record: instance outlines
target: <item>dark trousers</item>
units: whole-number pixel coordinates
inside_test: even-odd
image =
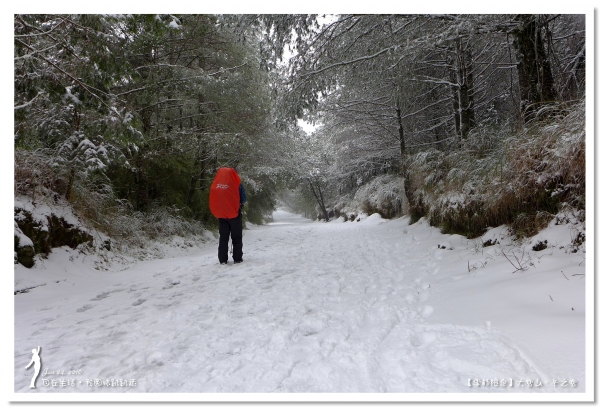
[[[242,215],[240,211],[237,217],[232,219],[227,219],[219,218],[219,237],[218,256],[220,264],[228,260],[228,250],[229,236],[231,235],[233,246],[233,261],[241,261],[243,253],[242,250]]]

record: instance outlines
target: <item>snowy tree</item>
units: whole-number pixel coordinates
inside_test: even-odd
[[[15,15],[15,152],[42,149],[62,171],[57,172],[67,187],[61,190],[68,199],[80,199],[72,194],[74,182],[95,174],[101,174],[108,198],[124,202],[135,210],[148,211],[161,206],[182,208],[185,216],[206,221],[211,219],[208,209],[208,187],[217,168],[222,165],[235,165],[251,169],[259,152],[267,142],[260,142],[261,137],[272,137],[271,126],[273,122],[267,74],[259,70],[260,60],[255,44],[240,44],[219,17],[202,15],[81,15]]]
[[[264,64],[270,69],[282,71],[282,80],[277,84],[279,121],[303,118],[323,125],[315,137],[324,137],[322,142],[334,151],[324,167],[319,165],[319,174],[326,174],[332,198],[355,191],[359,184],[381,174],[392,172],[404,178],[405,192],[412,208],[422,207],[420,199],[423,178],[429,183],[440,181],[447,163],[444,157],[457,151],[464,160],[493,153],[513,131],[526,125],[531,116],[523,107],[529,105],[533,112],[549,111],[543,104],[564,102],[582,95],[584,54],[582,16],[462,15],[384,15],[286,16],[242,16],[240,26],[259,25],[263,31],[262,55],[272,59]],[[522,82],[529,74],[553,84],[545,101],[531,105]],[[428,154],[433,149],[440,153],[440,166],[435,177],[416,174],[418,153]],[[534,54],[542,60],[524,64],[523,41],[533,45],[539,40],[540,51]],[[527,79],[537,90],[544,87],[542,83]],[[533,67],[526,73],[522,68],[526,65]],[[560,84],[554,85],[554,78],[561,78]],[[554,111],[560,113],[560,107],[552,107]]]

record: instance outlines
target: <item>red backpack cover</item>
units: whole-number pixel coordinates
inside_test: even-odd
[[[233,168],[223,167],[218,170],[210,189],[209,200],[209,207],[213,215],[218,218],[232,219],[238,216],[240,205],[240,197],[239,193],[240,177]]]

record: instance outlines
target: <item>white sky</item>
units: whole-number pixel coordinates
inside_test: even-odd
[[[314,132],[315,130],[319,125],[316,126],[309,123],[301,119],[298,119],[297,121],[299,126],[307,133],[310,134]]]

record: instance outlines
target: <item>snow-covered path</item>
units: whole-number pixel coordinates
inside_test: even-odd
[[[196,256],[140,262],[130,270],[86,275],[15,296],[15,392],[28,392],[33,369],[22,370],[31,358],[31,349],[41,345],[43,368],[53,372],[64,369],[65,375],[50,374],[38,378],[38,392],[455,392],[559,392],[584,391],[583,298],[567,313],[571,339],[575,354],[559,367],[572,369],[561,373],[580,382],[577,388],[555,388],[552,382],[555,373],[514,339],[484,320],[474,325],[462,325],[448,320],[432,300],[458,280],[453,263],[460,251],[436,249],[435,244],[449,238],[425,225],[408,226],[407,219],[384,221],[375,215],[357,223],[335,221],[328,224],[313,222],[281,210],[274,214],[275,223],[244,232],[244,264],[220,266],[216,259],[216,245],[206,246]],[[90,386],[94,379],[124,379],[116,386]],[[64,386],[41,380],[76,380]],[[564,289],[583,292],[583,282]],[[458,245],[462,238],[454,236],[446,243]],[[518,379],[543,385],[517,385]],[[477,379],[490,380],[489,384],[477,386]],[[454,274],[442,275],[445,268],[454,270]],[[69,370],[80,371],[78,375],[68,375]]]

